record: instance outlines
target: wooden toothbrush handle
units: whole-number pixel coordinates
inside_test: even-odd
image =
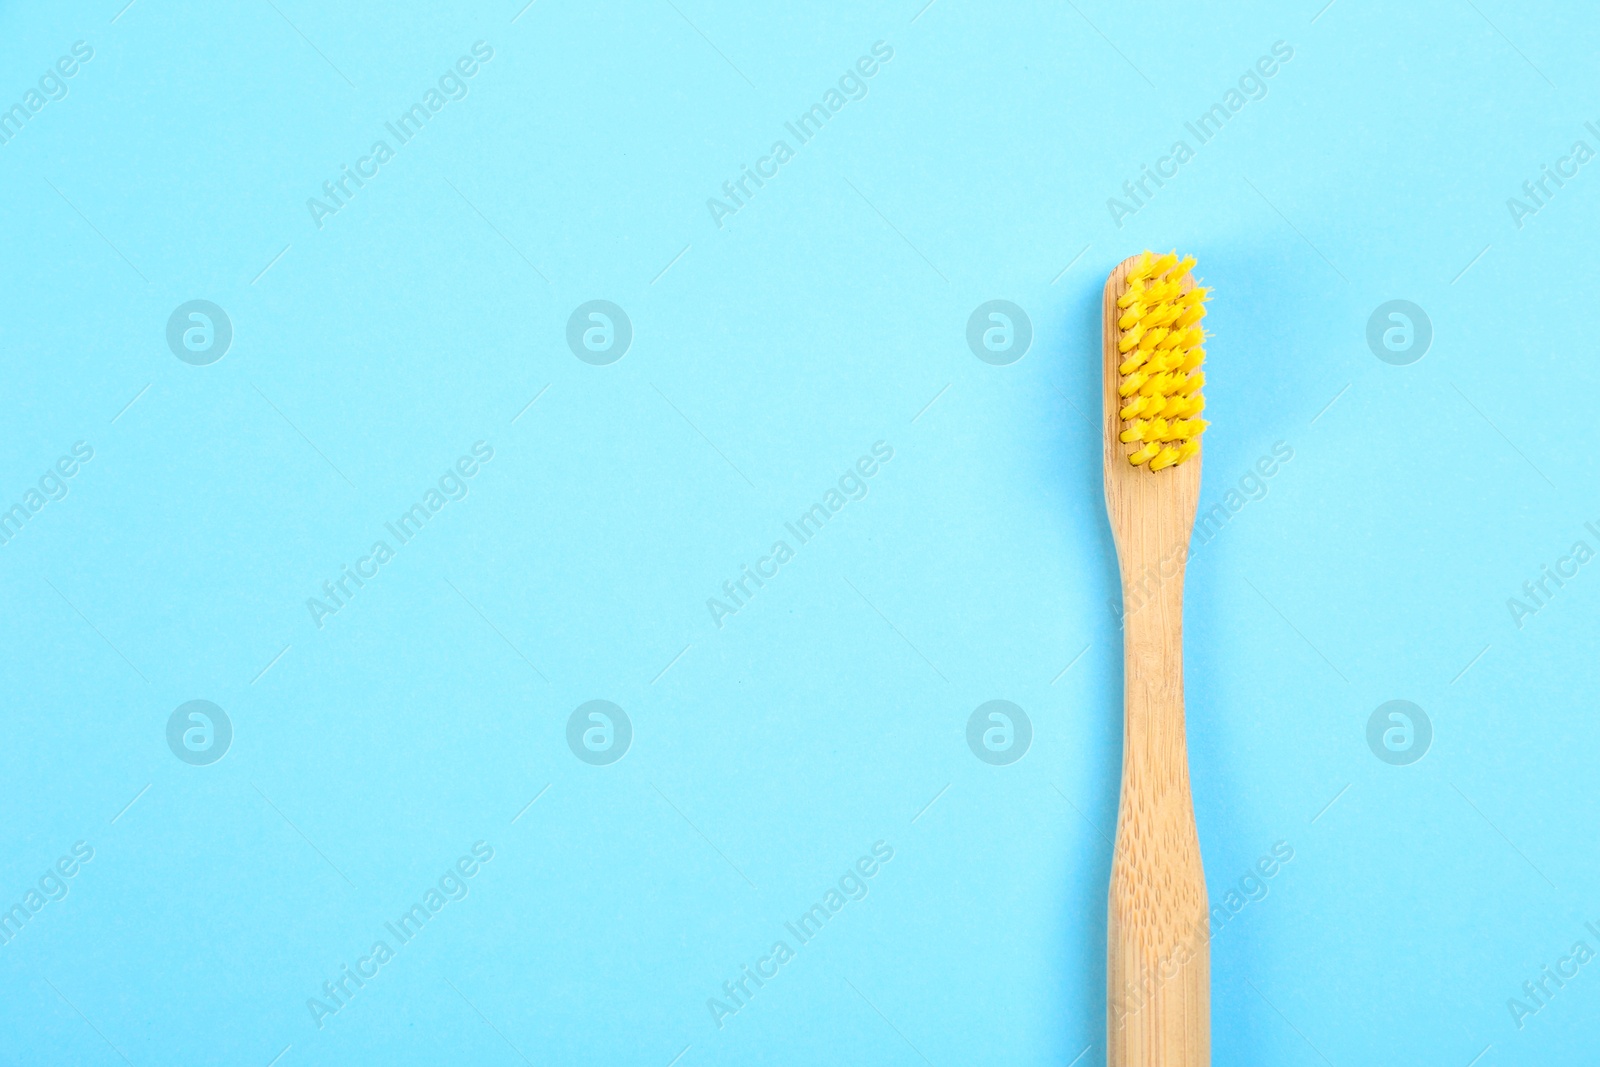
[[[1125,595],[1125,718],[1123,774],[1108,910],[1108,1067],[1207,1067],[1209,1063],[1209,921],[1206,892],[1189,784],[1184,721],[1181,636],[1182,564],[1174,577],[1163,582],[1147,598]]]

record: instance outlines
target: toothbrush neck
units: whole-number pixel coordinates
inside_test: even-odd
[[[1130,745],[1156,741],[1160,749],[1170,754],[1172,744],[1181,756],[1184,738],[1184,709],[1182,648],[1183,562],[1172,559],[1164,569],[1146,567],[1124,580],[1125,739]]]

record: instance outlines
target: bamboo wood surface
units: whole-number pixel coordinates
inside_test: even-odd
[[[1185,738],[1182,656],[1182,594],[1186,555],[1198,497],[1202,454],[1156,473],[1128,462],[1130,446],[1121,442],[1116,299],[1135,256],[1117,266],[1107,281],[1103,305],[1104,490],[1124,588],[1125,718],[1122,781],[1108,909],[1108,1067],[1208,1067],[1210,1060],[1209,956],[1207,899],[1190,790]]]

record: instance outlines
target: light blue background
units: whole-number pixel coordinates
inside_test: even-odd
[[[1505,603],[1600,521],[1594,434],[1597,162],[1516,227],[1505,202],[1600,120],[1600,18],[1579,3],[1172,3],[740,5],[693,0],[414,3],[101,1],[5,5],[0,15],[0,104],[10,106],[78,39],[95,55],[0,152],[0,500],[8,508],[80,439],[95,455],[0,553],[0,908],[81,839],[95,856],[0,952],[0,1061],[9,1064],[1096,1064],[1104,1059],[1104,910],[1120,765],[1120,640],[1096,426],[1099,293],[1109,267],[1144,246],[1190,251],[1214,289],[1203,506],[1217,502],[1279,441],[1295,455],[1192,561],[1187,588],[1188,709],[1197,819],[1214,904],[1280,840],[1295,856],[1215,937],[1212,968],[1217,1064],[1578,1064],[1594,1057],[1600,962],[1590,963],[1519,1029],[1506,1002],[1600,923],[1595,639],[1600,563],[1590,563],[1519,629]],[[480,439],[495,458],[321,630],[304,604]],[[495,859],[320,1030],[305,1004],[480,839]],[[495,58],[321,230],[305,204],[480,39]],[[879,40],[894,59],[721,230],[705,204]],[[895,456],[738,614],[715,626],[705,605],[878,440]],[[721,1030],[705,1006],[880,839],[894,859]],[[1105,204],[1279,40],[1294,58],[1120,230]],[[1035,725],[1031,750],[1011,767],[980,763],[964,742],[967,716],[991,698],[1017,702]],[[636,336],[620,363],[588,366],[564,343],[568,314],[592,298],[626,308]],[[626,708],[636,733],[619,763],[590,767],[566,747],[568,714],[597,697]],[[966,347],[967,315],[995,297],[1025,308],[1035,339],[1019,363],[991,367]],[[167,316],[191,298],[226,308],[235,338],[219,363],[190,367],[166,347]],[[1436,736],[1420,763],[1391,767],[1366,747],[1367,717],[1391,698],[1424,707]],[[166,747],[167,716],[193,698],[224,707],[236,733],[219,763],[191,767]],[[1391,367],[1367,349],[1367,317],[1391,298],[1424,307],[1435,335],[1421,362]]]

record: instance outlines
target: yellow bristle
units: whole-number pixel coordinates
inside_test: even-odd
[[[1180,382],[1175,376],[1169,373],[1157,373],[1152,375],[1138,387],[1140,392],[1148,396],[1165,396],[1178,390]]]
[[[1162,306],[1150,314],[1149,319],[1153,324],[1171,327],[1182,313],[1182,309],[1176,304],[1167,304]]]
[[[1125,287],[1116,300],[1117,352],[1121,354],[1117,392],[1121,398],[1119,439],[1129,446],[1129,462],[1156,472],[1199,456],[1199,438],[1209,424],[1199,416],[1204,409],[1203,387],[1206,332],[1202,327],[1208,290],[1200,286],[1184,287],[1196,264],[1193,256],[1180,257],[1175,251],[1157,255],[1146,252],[1129,264]]]
[[[1155,472],[1177,463],[1178,449],[1170,447],[1163,447],[1154,458],[1149,461],[1150,469]]]
[[[1181,350],[1189,347],[1193,344],[1198,343],[1198,339],[1189,330],[1169,330],[1161,338],[1158,347],[1165,349],[1176,349]]]

